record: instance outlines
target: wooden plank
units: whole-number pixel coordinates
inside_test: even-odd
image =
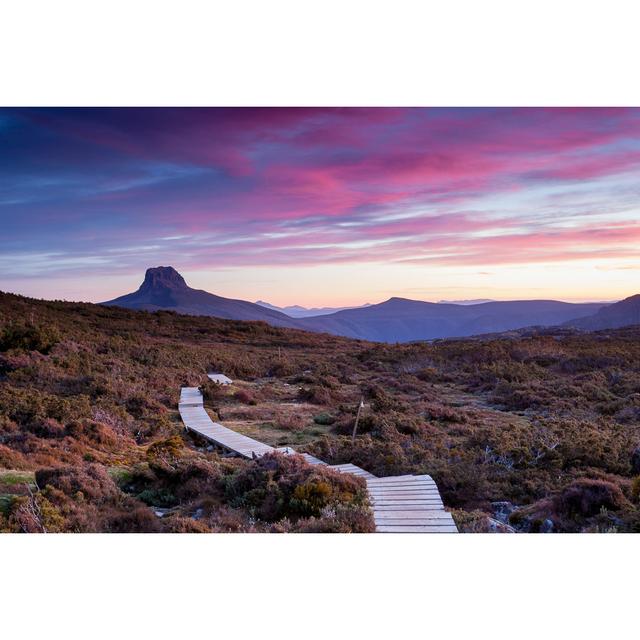
[[[376,525],[379,526],[455,526],[455,522],[451,518],[447,519],[429,518],[416,518],[412,519],[406,518],[396,519],[376,520]]]
[[[211,373],[207,375],[209,379],[218,384],[227,385],[232,384],[232,380],[226,376],[222,374],[217,374]]]
[[[444,505],[440,502],[421,502],[381,504],[375,502],[371,505],[376,513],[381,513],[384,511],[444,511]]]
[[[448,527],[455,526],[453,519],[446,520],[427,518],[422,518],[420,519],[401,519],[393,520],[389,519],[382,521],[376,520],[376,526],[379,527]]]
[[[441,502],[432,502],[428,503],[422,503],[418,504],[414,503],[404,504],[382,504],[372,503],[371,506],[375,513],[390,512],[415,511],[424,511],[439,510],[444,511],[444,504]]]
[[[372,487],[392,487],[410,484],[422,484],[433,485],[437,484],[431,479],[418,477],[403,478],[402,480],[394,481],[387,479],[382,480],[382,479],[375,478],[370,481]]]
[[[424,505],[434,504],[439,507],[443,504],[441,498],[433,498],[429,500],[378,500],[374,498],[370,501],[376,508],[389,507],[402,507],[404,510],[412,506],[420,507]]]
[[[404,510],[406,511],[428,509],[443,509],[444,506],[441,500],[431,500],[429,501],[413,501],[391,502],[383,502],[373,501],[372,504],[373,508],[377,511],[388,510]]]
[[[330,465],[330,467],[341,471],[353,472],[357,472],[368,473],[363,469],[353,464],[348,463],[346,464],[334,465]]]
[[[374,492],[389,492],[393,491],[398,492],[410,490],[438,491],[437,486],[432,484],[426,484],[414,483],[410,484],[383,486],[373,486],[368,484],[368,490]]]
[[[380,477],[370,481],[375,484],[383,484],[404,483],[402,482],[421,480],[435,483],[431,477],[427,475],[421,475],[417,476],[413,475],[407,475],[403,476]]]
[[[382,533],[458,533],[457,527],[454,525],[450,525],[436,526],[432,525],[422,526],[418,525],[412,526],[397,525],[389,526],[381,525],[376,527],[376,531]]]
[[[397,496],[378,496],[369,494],[369,498],[376,503],[390,503],[394,504],[411,502],[418,503],[424,502],[422,503],[436,502],[441,503],[442,501],[441,497],[437,494],[427,495],[421,494]]]
[[[417,479],[412,481],[410,480],[394,483],[389,482],[387,483],[381,483],[371,480],[368,484],[369,487],[373,489],[384,488],[400,488],[408,486],[413,486],[436,487],[436,484],[432,481],[431,481]]]
[[[365,470],[350,463],[338,465],[328,465],[332,468],[340,472],[345,473],[351,473],[351,474],[366,478],[374,478],[374,476]]]
[[[430,489],[405,489],[407,490],[395,491],[375,491],[369,490],[370,495],[378,497],[387,497],[404,496],[408,495],[411,496],[422,495],[426,497],[431,497],[433,496],[440,497],[440,493],[436,490]]]
[[[441,498],[420,499],[402,500],[391,500],[387,498],[386,500],[381,500],[378,498],[370,498],[371,504],[377,507],[397,506],[401,506],[405,508],[411,505],[419,506],[433,504],[440,506],[443,504]]]
[[[421,502],[442,501],[441,496],[437,493],[428,494],[420,493],[415,494],[403,495],[375,495],[369,494],[369,497],[377,502],[390,502],[394,503],[403,502]]]
[[[370,492],[370,495],[381,498],[392,498],[399,497],[403,495],[409,494],[409,497],[423,496],[426,498],[436,497],[440,498],[440,494],[436,491],[403,491],[401,492]]]
[[[429,499],[435,497],[440,498],[440,494],[437,492],[429,492],[420,491],[416,492],[405,492],[399,493],[387,492],[375,493],[371,492],[369,496],[376,497],[382,499],[392,499],[404,497],[416,498],[424,497],[425,499]]]
[[[374,509],[376,520],[381,519],[413,519],[425,517],[426,518],[435,518],[445,520],[453,518],[450,513],[443,510],[409,510],[387,511],[381,511]]]
[[[436,482],[427,482],[422,480],[417,482],[405,482],[394,484],[378,484],[368,483],[367,486],[373,491],[387,490],[392,489],[397,491],[403,489],[414,487],[423,487],[426,489],[437,489]]]
[[[422,492],[409,492],[411,493],[393,494],[370,494],[370,497],[374,499],[385,500],[389,501],[392,500],[418,499],[422,499],[426,500],[433,499],[441,500],[440,494],[436,493],[427,494]]]
[[[429,487],[404,487],[401,489],[372,489],[368,486],[369,494],[376,496],[403,496],[412,493],[418,493],[426,495],[434,494],[441,495],[437,488]]]

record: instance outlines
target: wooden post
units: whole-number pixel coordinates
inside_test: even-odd
[[[352,435],[352,446],[355,442],[355,440],[359,421],[362,409],[364,408],[364,399],[362,396],[358,408],[356,418]]]

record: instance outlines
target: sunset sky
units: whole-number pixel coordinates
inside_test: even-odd
[[[337,305],[379,302],[393,296],[425,300],[557,298],[570,301],[619,299],[640,291],[640,109],[284,109],[0,109],[0,289],[38,297],[101,301],[137,289],[148,266],[173,265],[192,286],[225,296],[280,304]]]

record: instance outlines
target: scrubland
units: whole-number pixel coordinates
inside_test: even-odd
[[[0,293],[0,530],[7,532],[207,532],[366,532],[373,528],[363,480],[305,463],[301,457],[268,456],[252,462],[223,456],[185,432],[176,409],[180,386],[203,386],[208,412],[227,426],[275,446],[291,445],[334,464],[352,462],[377,475],[431,474],[462,531],[640,532],[640,328],[587,334],[536,330],[478,339],[399,345],[376,344],[252,323],[176,315],[169,312],[148,313],[84,304],[36,301]],[[206,380],[206,371],[222,371],[235,380],[231,387],[217,388]],[[360,398],[365,402],[355,442],[350,439]]]

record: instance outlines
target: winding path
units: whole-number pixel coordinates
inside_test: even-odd
[[[437,486],[429,475],[414,476],[410,475],[379,478],[354,464],[328,465],[343,473],[349,473],[365,479],[371,503],[377,532],[386,533],[457,533],[457,528],[450,513],[445,510]],[[251,459],[271,452],[296,453],[291,447],[275,448],[243,435],[211,420],[204,407],[202,394],[197,387],[182,387],[180,396],[179,412],[187,430],[196,433],[208,441],[230,453]],[[327,465],[322,460],[303,452],[303,456],[309,464]]]

